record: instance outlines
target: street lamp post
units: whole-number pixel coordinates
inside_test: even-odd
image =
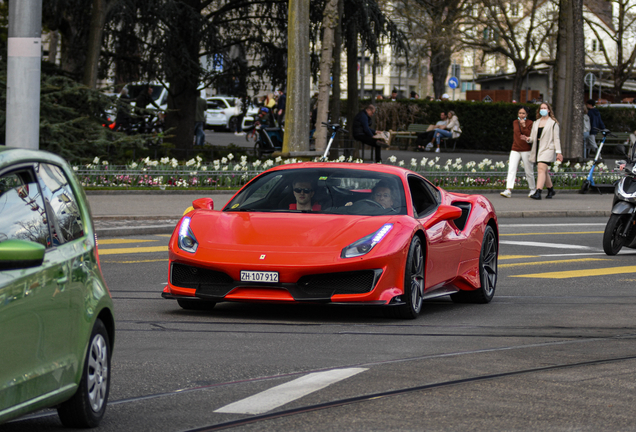
[[[41,56],[41,36],[42,0],[14,0],[9,3],[8,55],[7,66],[6,128],[6,145],[13,147],[39,149],[40,97]]]

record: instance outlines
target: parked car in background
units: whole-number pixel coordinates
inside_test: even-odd
[[[133,106],[135,105],[135,101],[142,91],[149,85],[153,88],[152,98],[162,111],[166,111],[168,103],[168,91],[163,84],[157,83],[130,83],[125,86],[127,88],[130,99]],[[149,104],[148,106],[142,108],[155,108]]]
[[[237,122],[241,114],[241,110],[239,102],[237,98],[226,96],[214,96],[206,99],[207,103],[206,118],[206,126],[216,129],[226,129],[232,131],[236,130]],[[249,126],[253,120],[253,116],[258,113],[258,109],[249,105],[247,114],[242,123],[242,127]]]
[[[1,147],[0,154],[0,423],[38,409],[56,407],[62,423],[68,427],[96,427],[106,411],[110,385],[110,364],[115,334],[113,303],[100,269],[96,238],[86,197],[73,172],[62,158],[47,152]]]

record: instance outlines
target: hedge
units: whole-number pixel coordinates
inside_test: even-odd
[[[377,111],[374,121],[376,130],[406,130],[409,124],[415,123],[426,124],[433,124],[440,120],[440,112],[454,110],[459,119],[463,133],[458,140],[456,148],[507,152],[511,149],[513,132],[512,125],[517,116],[518,109],[522,106],[526,106],[529,111],[529,118],[534,121],[539,105],[533,104],[524,104],[500,102],[494,103],[459,101],[400,100],[395,102],[387,101],[376,101]],[[600,108],[602,118],[606,127],[612,131],[621,132],[628,132],[636,130],[636,109],[630,108]],[[367,105],[371,101],[365,101]]]

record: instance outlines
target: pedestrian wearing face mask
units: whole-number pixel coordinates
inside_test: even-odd
[[[551,199],[555,194],[552,182],[549,173],[549,169],[551,165],[555,160],[562,161],[563,157],[561,149],[559,124],[554,116],[551,106],[545,102],[541,104],[537,113],[537,119],[533,124],[530,136],[521,135],[521,138],[532,144],[529,161],[537,164],[537,188],[536,193],[530,197],[540,201],[543,187],[546,186],[548,192],[546,198]]]
[[[499,194],[509,199],[512,195],[511,191],[514,187],[519,163],[522,159],[528,185],[530,189],[529,197],[536,194],[534,174],[534,164],[530,162],[531,146],[524,137],[531,135],[533,121],[527,118],[528,114],[528,109],[522,106],[518,110],[518,119],[513,122],[513,142],[509,160],[509,166],[506,189]]]

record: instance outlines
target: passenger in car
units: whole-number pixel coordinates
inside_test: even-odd
[[[293,191],[296,202],[289,205],[289,210],[317,211],[321,211],[321,205],[317,203],[312,204],[312,199],[315,193],[312,182],[307,179],[302,178],[294,180],[293,185]]]

